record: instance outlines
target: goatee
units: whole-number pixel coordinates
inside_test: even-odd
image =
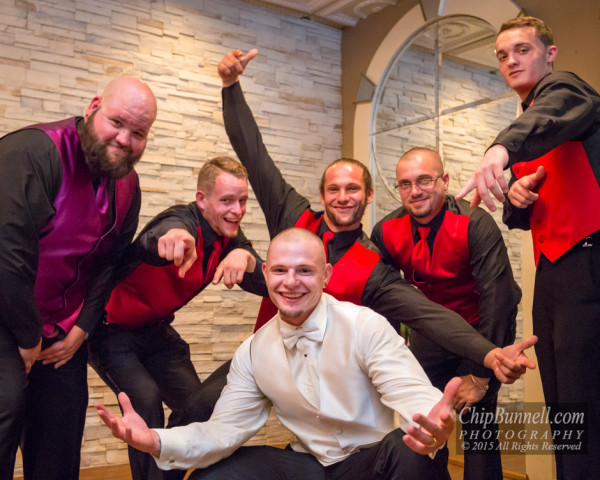
[[[112,159],[108,153],[107,144],[100,141],[93,127],[93,118],[97,111],[97,109],[87,120],[80,123],[78,130],[82,150],[89,168],[94,176],[106,176],[113,179],[119,179],[125,177],[132,171],[134,166],[141,157],[141,153],[136,156],[125,150],[116,153]]]

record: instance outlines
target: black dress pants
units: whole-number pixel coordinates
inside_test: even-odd
[[[447,452],[438,451],[434,459],[414,452],[408,448],[402,439],[404,431],[397,429],[388,434],[377,444],[354,453],[344,460],[326,467],[322,466],[311,454],[296,452],[290,448],[282,449],[267,446],[241,447],[229,457],[207,468],[195,470],[190,476],[190,480],[345,480],[451,480],[447,468]]]
[[[565,450],[555,450],[557,480],[576,480],[598,478],[600,470],[600,235],[596,234],[592,247],[583,247],[580,243],[553,263],[541,254],[536,273],[533,309],[533,329],[539,340],[535,346],[546,403],[557,412],[561,410],[572,411],[585,410],[586,416],[584,427],[588,452]],[[574,425],[562,422],[550,414],[551,426],[555,440],[555,447],[572,442]]]
[[[55,370],[54,364],[44,365],[40,362],[36,362],[27,377],[14,336],[6,329],[0,326],[0,480],[12,479],[16,450],[20,440],[23,459],[24,478],[28,480],[75,480],[79,478],[80,454],[88,400],[87,377],[87,350],[84,344],[66,364]],[[42,350],[65,337],[61,335],[51,339],[43,338]]]
[[[478,422],[470,421],[474,412],[496,412],[497,396],[501,384],[490,370],[490,379],[488,390],[483,398],[471,408],[467,414],[462,416],[463,422],[462,427],[457,424],[457,429],[461,427],[466,439],[485,439],[486,451],[467,449],[464,453],[464,467],[463,480],[502,480],[503,476],[502,471],[501,454],[497,437],[498,424],[494,421],[484,427]],[[443,391],[446,385],[453,377],[465,375],[462,371],[464,359],[457,357],[417,332],[411,330],[410,339],[410,349],[420,363],[434,386]],[[476,446],[478,442],[466,442]]]

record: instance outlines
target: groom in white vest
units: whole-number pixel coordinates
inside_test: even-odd
[[[149,429],[133,409],[125,393],[118,396],[124,413],[119,419],[100,404],[96,404],[100,416],[116,436],[135,448],[151,453],[161,469],[196,468],[189,479],[343,479],[449,479],[446,457],[438,449],[446,442],[454,427],[453,404],[460,379],[453,379],[442,393],[432,386],[421,367],[386,319],[367,308],[336,300],[323,292],[333,268],[326,261],[323,245],[319,238],[305,229],[294,228],[283,231],[272,240],[263,269],[270,297],[278,309],[278,314],[239,347],[233,359],[225,388],[209,421],[168,429]],[[271,406],[279,419],[298,439],[285,449],[266,446],[242,447],[266,422]],[[398,415],[398,429],[394,421],[395,411]]]

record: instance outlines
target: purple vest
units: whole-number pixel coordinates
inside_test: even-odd
[[[115,182],[115,221],[109,225],[111,204],[106,179],[103,179],[95,193],[88,167],[82,152],[74,117],[58,122],[34,125],[29,127],[44,131],[56,145],[61,159],[62,169],[62,182],[54,203],[55,215],[44,227],[40,233],[39,246],[39,260],[34,292],[37,305],[43,321],[43,336],[49,337],[57,325],[66,332],[70,331],[81,311],[94,264],[97,257],[110,251],[120,231],[136,190],[137,176],[134,170],[126,177]]]

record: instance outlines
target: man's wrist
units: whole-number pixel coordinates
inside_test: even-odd
[[[489,386],[487,383],[483,383],[483,380],[487,380],[489,383],[489,379],[480,379],[476,378],[473,374],[469,374],[469,377],[472,383],[476,388],[485,392],[487,392],[489,388]]]
[[[150,452],[153,457],[158,458],[160,457],[161,453],[162,446],[161,439],[157,432],[153,430],[151,430],[152,435],[154,439],[154,449]]]
[[[493,369],[495,365],[495,360],[496,354],[500,352],[502,350],[498,347],[496,347],[488,352],[484,358],[483,365],[489,369]]]
[[[229,80],[227,81],[223,79],[222,80],[222,88],[228,88],[230,87],[239,81],[239,77],[237,77],[233,80]]]

